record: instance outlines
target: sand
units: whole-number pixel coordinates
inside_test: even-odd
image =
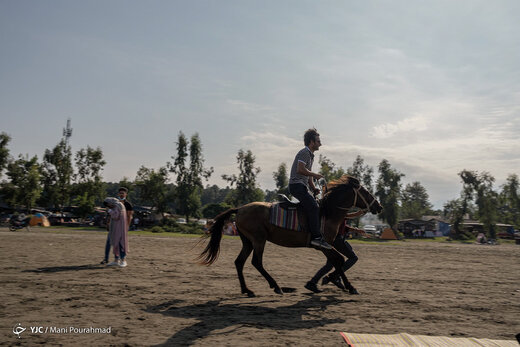
[[[2,345],[102,345],[125,346],[160,345],[185,346],[346,346],[339,332],[392,334],[401,333],[513,340],[520,329],[520,246],[512,244],[488,245],[405,241],[353,243],[353,248],[361,260],[346,274],[362,295],[350,295],[329,284],[318,294],[311,293],[302,287],[324,262],[323,254],[311,249],[290,249],[268,244],[264,256],[264,265],[281,287],[293,288],[294,292],[276,295],[248,260],[244,271],[248,287],[258,295],[250,299],[241,294],[233,262],[242,246],[238,238],[223,238],[220,258],[210,267],[197,265],[193,260],[202,249],[197,238],[131,235],[128,268],[107,268],[98,264],[103,255],[106,232],[81,232],[51,233],[40,230],[9,232],[3,227],[0,231],[0,321]],[[18,337],[12,330],[17,327],[27,328]]]

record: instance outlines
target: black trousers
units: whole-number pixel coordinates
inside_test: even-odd
[[[290,194],[297,198],[302,206],[307,218],[308,228],[312,236],[311,239],[320,238],[321,236],[320,230],[319,211],[319,207],[315,199],[309,192],[307,188],[304,184],[297,183],[289,185],[289,190]]]
[[[334,241],[333,246],[337,250],[347,258],[345,262],[342,267],[343,273],[349,269],[357,262],[358,258],[353,250],[351,246],[346,239],[346,235],[338,235]],[[318,271],[311,280],[312,283],[318,283],[319,279],[326,275],[330,271],[333,269],[333,265],[327,260],[326,264],[320,269]]]

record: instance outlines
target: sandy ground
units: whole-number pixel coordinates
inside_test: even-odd
[[[195,265],[194,258],[202,248],[196,245],[198,239],[183,237],[130,236],[131,251],[128,268],[108,268],[96,264],[102,259],[106,234],[102,232],[49,233],[38,230],[10,232],[0,228],[0,324],[2,345],[103,345],[126,346],[156,345],[235,346],[345,346],[339,331],[362,333],[400,333],[487,338],[513,340],[515,334],[520,332],[520,246],[511,244],[492,246],[423,242],[356,243],[352,245],[361,260],[349,271],[349,277],[362,295],[352,296],[330,285],[325,286],[321,294],[312,294],[302,287],[324,261],[322,254],[312,249],[288,249],[269,244],[264,255],[264,265],[281,287],[295,288],[295,292],[276,295],[248,261],[244,271],[249,288],[258,295],[253,299],[241,295],[233,262],[242,246],[239,239],[223,239],[219,261],[209,267]],[[108,332],[82,333],[73,329],[99,328]],[[17,337],[12,331],[19,324],[27,329]]]

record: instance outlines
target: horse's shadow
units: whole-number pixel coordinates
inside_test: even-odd
[[[314,312],[324,310],[329,305],[355,301],[340,299],[333,297],[310,296],[308,299],[302,300],[292,305],[275,308],[265,307],[260,304],[236,303],[223,305],[222,300],[215,300],[200,304],[182,306],[183,300],[172,300],[159,305],[148,307],[145,311],[149,313],[158,313],[167,316],[180,317],[188,319],[197,319],[198,322],[182,329],[177,332],[166,341],[158,346],[185,345],[191,345],[196,340],[204,337],[215,331],[236,326],[235,329],[245,326],[253,326],[261,329],[284,330],[293,330],[308,329],[335,323],[345,323],[344,319],[339,318],[331,319],[321,317],[313,318]]]
[[[88,264],[90,265],[80,265],[66,266],[46,267],[29,270],[23,270],[22,272],[44,273],[51,273],[69,271],[89,270],[93,270],[104,269],[105,267],[106,266],[98,265],[94,265]]]

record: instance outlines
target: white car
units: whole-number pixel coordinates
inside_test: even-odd
[[[176,221],[176,223],[181,224],[185,224],[187,223],[185,218],[178,218]]]
[[[378,232],[376,227],[373,225],[365,225],[364,227],[363,225],[363,230],[368,234],[370,234],[376,236],[377,236]]]

